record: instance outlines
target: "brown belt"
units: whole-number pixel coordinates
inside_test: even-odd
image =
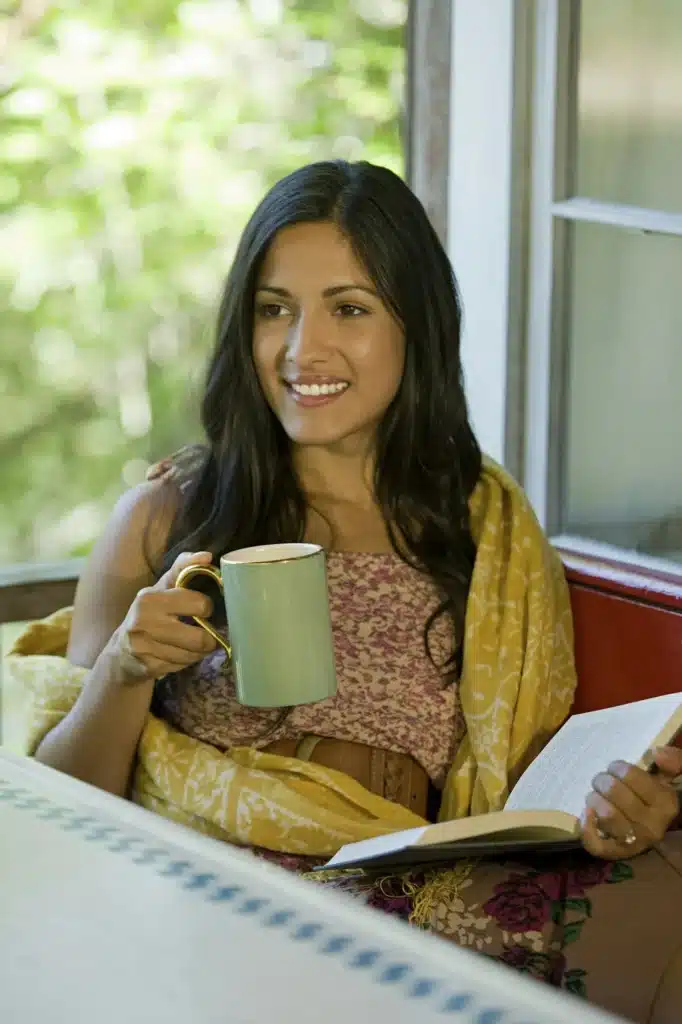
[[[363,785],[367,790],[408,808],[422,817],[427,818],[429,789],[429,777],[422,767],[408,755],[377,749],[360,743],[307,736],[302,740],[283,740],[272,743],[265,749],[275,754],[307,760],[347,774]]]

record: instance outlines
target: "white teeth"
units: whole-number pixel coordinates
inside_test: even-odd
[[[337,394],[349,387],[348,383],[340,381],[332,384],[309,384],[311,385],[290,383],[290,386],[293,391],[303,396],[315,396]]]

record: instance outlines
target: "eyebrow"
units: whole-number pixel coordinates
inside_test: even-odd
[[[377,293],[369,287],[358,284],[341,284],[343,285],[331,286],[323,291],[323,297],[328,298],[334,297],[343,293],[351,291],[361,291],[373,297],[378,298]],[[287,289],[275,286],[267,285],[262,285],[257,288],[257,292],[266,292],[277,295],[284,298],[291,298],[292,294]]]

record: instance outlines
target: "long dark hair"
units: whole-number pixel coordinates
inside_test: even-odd
[[[453,626],[452,652],[442,667],[447,681],[455,681],[461,669],[465,612],[475,556],[467,503],[481,473],[481,452],[469,422],[460,356],[461,309],[451,264],[418,199],[395,173],[365,162],[332,161],[307,165],[279,181],[260,203],[244,231],[224,290],[202,404],[202,423],[208,441],[200,466],[181,494],[164,561],[164,571],[182,551],[210,550],[216,555],[249,545],[302,540],[306,522],[306,500],[293,469],[289,439],[264,398],[255,370],[252,353],[254,295],[260,267],[277,232],[295,223],[332,221],[344,232],[387,307],[402,325],[406,341],[404,374],[397,394],[378,429],[374,490],[397,555],[432,578],[442,602],[425,623],[424,642],[430,656],[429,634],[436,618],[449,616]]]

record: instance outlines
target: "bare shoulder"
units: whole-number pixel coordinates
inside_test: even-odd
[[[154,566],[163,554],[177,507],[178,493],[175,487],[165,479],[144,482],[124,493],[116,504],[101,536],[94,546],[79,581],[75,600],[68,656],[73,663],[91,667],[115,630],[120,625],[139,590],[155,583]]]

